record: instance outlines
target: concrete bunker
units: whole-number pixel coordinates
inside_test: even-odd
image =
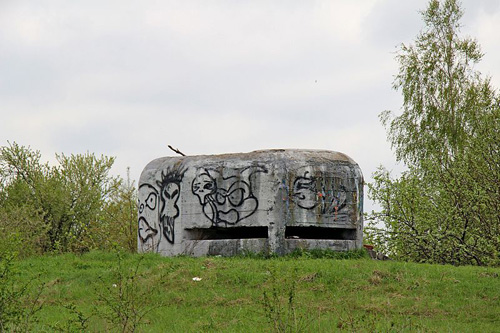
[[[288,150],[265,150],[248,153],[160,158],[152,161],[143,170],[139,182],[138,248],[140,252],[154,251],[170,257],[181,254],[194,256],[211,255],[234,255],[245,251],[285,254],[297,249],[329,249],[341,251],[356,249],[362,247],[363,209],[363,177],[359,166],[348,156],[338,152],[318,150]]]

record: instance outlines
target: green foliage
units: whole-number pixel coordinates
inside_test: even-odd
[[[57,167],[42,163],[40,153],[14,143],[0,148],[0,230],[4,241],[21,255],[51,252],[64,252],[68,251],[83,252],[92,249],[120,247],[130,250],[135,250],[135,233],[136,211],[136,195],[133,183],[124,184],[121,178],[108,175],[114,162],[114,158],[104,156],[98,157],[90,153],[67,156],[63,154],[55,156],[58,162]]]
[[[56,188],[62,185],[61,191],[52,202],[62,201],[66,203],[61,210],[62,222],[59,218],[55,232],[56,238],[53,243],[60,241],[63,250],[85,251],[91,248],[99,248],[89,231],[100,219],[103,205],[116,190],[120,183],[120,179],[108,176],[115,158],[104,157],[96,158],[93,154],[87,153],[83,155],[72,155],[68,157],[64,155],[56,155],[60,166],[53,171],[57,176],[54,182]]]
[[[126,251],[133,252],[137,252],[137,218],[138,214],[137,207],[138,198],[135,183],[128,177],[126,182],[121,181],[116,191],[113,191],[109,199],[105,203],[102,209],[102,215],[99,224],[95,226],[92,232],[98,240],[100,249],[114,249],[118,248]]]
[[[8,209],[0,209],[0,252],[10,251],[20,257],[24,257],[41,254],[48,241],[48,227],[44,222],[40,212],[35,210],[31,206],[20,204],[19,206],[11,207]]]
[[[381,114],[382,122],[388,127],[389,139],[396,151],[397,159],[409,165],[421,166],[422,161],[430,160],[435,163],[446,163],[464,149],[468,136],[474,133],[474,121],[484,113],[484,109],[495,104],[494,95],[488,80],[483,80],[473,66],[481,60],[482,56],[479,45],[474,39],[460,37],[460,20],[463,13],[456,0],[448,0],[442,1],[432,0],[422,15],[425,26],[424,30],[418,35],[414,44],[410,45],[402,44],[396,59],[401,66],[394,82],[394,88],[401,91],[403,96],[402,115],[392,119],[389,111]]]
[[[422,15],[425,27],[412,45],[402,45],[397,57],[400,68],[394,82],[394,88],[401,91],[403,96],[402,114],[394,118],[388,110],[381,114],[381,119],[388,131],[388,138],[396,152],[397,160],[406,164],[407,170],[396,180],[382,167],[374,173],[374,182],[369,185],[369,197],[380,204],[381,211],[372,213],[368,218],[372,221],[366,228],[367,239],[391,257],[422,262],[487,265],[496,265],[500,263],[500,207],[499,203],[500,185],[498,181],[500,173],[500,143],[499,139],[500,109],[499,100],[488,79],[483,79],[473,66],[482,59],[482,54],[477,41],[459,36],[462,11],[456,0],[431,1]]]
[[[39,299],[44,286],[39,286],[34,295],[31,295],[33,281],[38,281],[38,278],[26,281],[18,286],[13,276],[16,273],[14,269],[14,263],[15,255],[7,251],[0,251],[0,332],[11,331],[29,331],[32,326],[37,322],[36,314],[42,309],[44,303],[39,303]]]

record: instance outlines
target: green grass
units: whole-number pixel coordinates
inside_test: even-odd
[[[93,252],[81,256],[70,254],[29,258],[15,262],[13,279],[20,285],[31,281],[33,286],[45,284],[40,300],[44,304],[31,331],[79,331],[82,326],[88,331],[107,331],[119,328],[123,323],[112,323],[109,319],[120,309],[132,318],[133,311],[146,313],[140,320],[139,332],[197,332],[201,331],[254,332],[278,330],[319,332],[346,331],[374,331],[499,332],[500,325],[500,268],[460,267],[369,260],[365,257],[358,259],[337,259],[302,253],[282,258],[239,257],[233,258],[208,257],[198,258],[180,257],[166,258],[151,254],[118,256],[112,253]],[[193,277],[199,277],[202,281],[193,281]]]

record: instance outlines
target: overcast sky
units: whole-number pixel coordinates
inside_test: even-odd
[[[423,26],[418,11],[426,8],[426,0],[239,1],[181,0],[177,1],[89,0],[0,0],[0,146],[14,141],[41,151],[44,160],[53,162],[55,153],[83,153],[87,151],[117,157],[113,173],[125,176],[127,166],[131,169],[131,178],[137,181],[144,166],[154,158],[176,155],[166,147],[171,145],[190,155],[241,152],[272,148],[328,149],[345,153],[359,163],[367,181],[380,163],[397,171],[402,167],[397,165],[377,115],[384,110],[400,111],[401,95],[390,87],[398,69],[394,57],[398,44],[411,42]],[[494,87],[500,87],[500,0],[468,0],[462,2],[465,10],[463,32],[478,39],[486,56],[478,68],[485,74],[491,76]],[[371,210],[371,203],[366,200],[365,210]]]

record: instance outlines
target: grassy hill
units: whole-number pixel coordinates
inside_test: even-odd
[[[328,258],[313,259],[307,254],[294,258],[225,258],[215,257],[193,258],[186,257],[164,258],[157,255],[139,255],[93,252],[79,256],[72,254],[31,258],[14,262],[7,280],[4,275],[1,302],[8,305],[5,290],[17,291],[25,310],[22,315],[30,320],[24,327],[32,331],[86,331],[133,330],[152,332],[168,331],[177,332],[213,331],[244,332],[275,331],[291,332],[374,331],[420,331],[487,332],[500,331],[500,268],[458,267],[370,260],[366,258],[341,260]],[[21,288],[26,284],[29,288],[23,293]],[[42,288],[37,300],[36,292]]]

